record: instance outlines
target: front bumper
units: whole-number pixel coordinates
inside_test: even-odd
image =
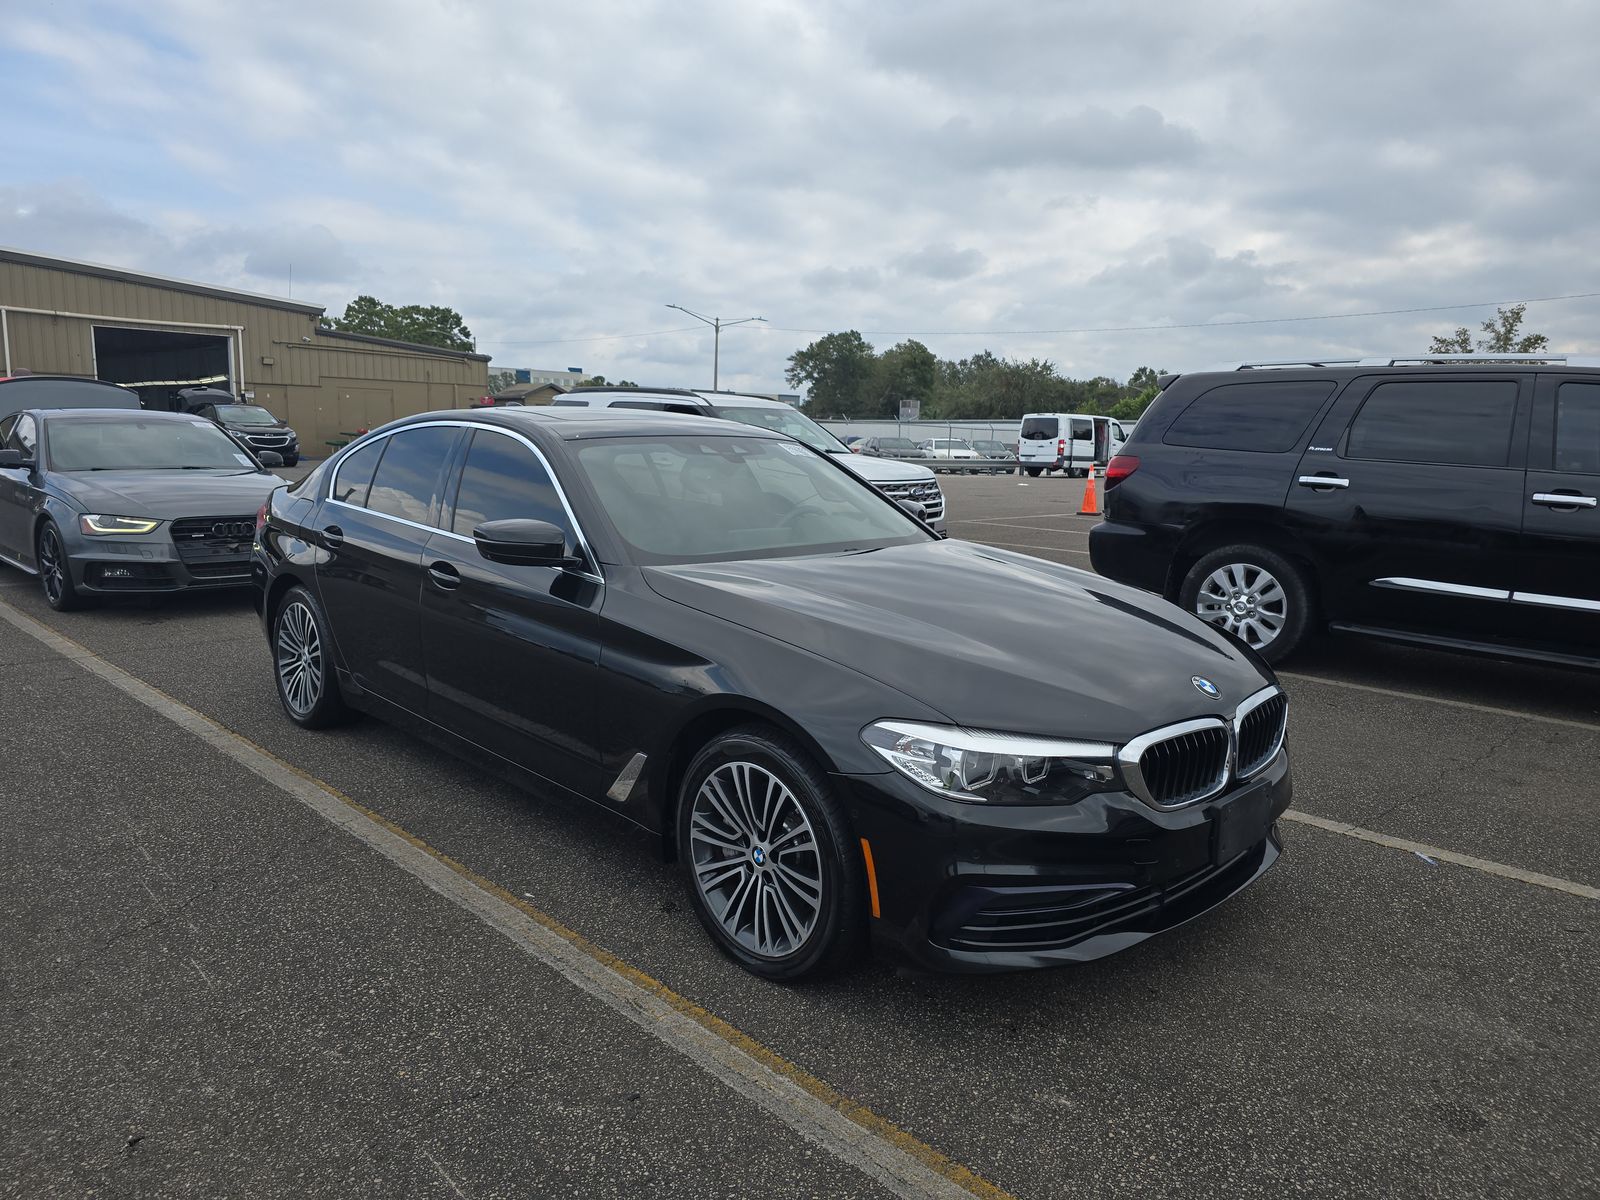
[[[204,554],[181,555],[174,542],[150,536],[142,538],[78,538],[66,555],[76,590],[96,595],[141,594],[247,586],[251,581],[249,543],[240,550],[222,546]]]
[[[946,971],[996,972],[1087,961],[1108,955],[1191,920],[1236,894],[1270,868],[1282,851],[1275,822],[1292,800],[1291,773],[1286,749],[1261,774],[1212,800],[1173,812],[1155,810],[1125,792],[1106,793],[1069,806],[986,806],[950,801],[923,791],[897,773],[838,777],[849,798],[857,832],[871,843],[880,909],[872,931],[880,948],[917,966]]]

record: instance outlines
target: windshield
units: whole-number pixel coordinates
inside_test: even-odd
[[[642,562],[663,564],[870,550],[932,539],[931,534],[866,484],[800,446],[779,440],[732,437],[607,438],[581,447],[576,458],[615,530]]]
[[[750,426],[781,432],[825,453],[848,452],[848,448],[836,437],[814,421],[788,406],[771,408],[733,407],[718,404],[715,409],[718,416],[740,422]]]
[[[118,420],[68,419],[49,422],[45,428],[51,470],[66,472],[110,470],[198,469],[257,470],[256,463],[213,423],[197,418],[190,420]]]
[[[969,449],[973,448],[963,440],[955,439],[934,439],[931,444],[934,448],[943,449]]]
[[[879,444],[882,448],[898,450],[917,450],[916,443],[907,438],[884,438],[879,440]]]
[[[227,425],[241,427],[277,425],[278,419],[266,409],[257,405],[230,404],[216,406],[214,410],[220,422]]]

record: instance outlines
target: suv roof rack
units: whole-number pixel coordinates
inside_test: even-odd
[[[1253,361],[1237,363],[1221,369],[1235,371],[1266,369],[1321,368],[1348,366],[1369,367],[1388,367],[1412,365],[1468,365],[1478,363],[1505,363],[1523,365],[1560,365],[1580,367],[1600,367],[1600,357],[1565,354],[1503,353],[1429,353],[1404,356]]]
[[[698,397],[698,393],[689,389],[666,387],[657,387],[602,384],[604,385],[577,386],[569,390],[567,394],[578,392],[600,393],[611,392],[634,393],[691,396]]]

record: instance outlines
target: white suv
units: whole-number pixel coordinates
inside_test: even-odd
[[[578,389],[555,399],[551,405],[653,410],[719,417],[756,427],[780,431],[834,458],[842,465],[895,501],[908,500],[921,504],[926,522],[943,535],[946,531],[945,497],[931,469],[890,459],[851,453],[834,435],[789,404],[756,396],[727,392],[595,387]]]

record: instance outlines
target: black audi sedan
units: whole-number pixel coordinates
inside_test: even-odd
[[[105,595],[248,586],[255,514],[281,480],[259,462],[211,423],[195,416],[119,409],[31,409],[0,418],[0,560],[38,577],[47,603],[59,611],[82,607]]]
[[[328,726],[359,708],[554,793],[599,804],[654,832],[683,867],[696,912],[716,944],[750,971],[792,980],[843,965],[869,940],[917,966],[987,972],[1096,958],[1188,921],[1257,879],[1279,856],[1275,821],[1291,801],[1285,698],[1263,662],[1220,631],[1142,592],[1052,563],[935,535],[920,519],[823,455],[783,435],[709,419],[628,411],[505,408],[408,417],[364,437],[270,500],[260,519],[252,566],[284,711],[302,727]]]

